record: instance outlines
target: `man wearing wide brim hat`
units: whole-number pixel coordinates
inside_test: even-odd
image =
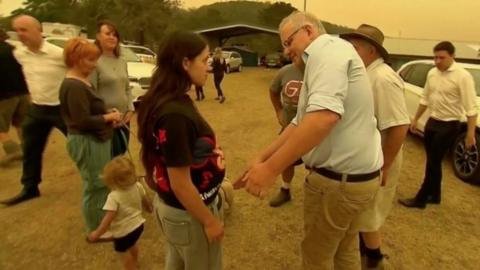
[[[366,24],[361,24],[355,31],[350,33],[340,34],[340,37],[347,40],[358,39],[366,41],[377,49],[378,54],[386,61],[388,60],[389,56],[387,50],[383,47],[384,35],[377,27]]]
[[[381,238],[379,231],[390,211],[400,174],[402,159],[402,147],[410,122],[406,107],[404,95],[404,85],[402,80],[385,61],[388,57],[388,53],[383,46],[384,35],[378,28],[363,23],[358,29],[351,33],[343,34],[339,36],[352,43],[364,63],[371,82],[374,97],[375,115],[377,119],[377,126],[382,135],[382,149],[384,157],[384,165],[382,169],[382,186],[379,190],[372,205],[360,215],[356,223],[361,233],[361,237],[364,241],[364,250],[366,257],[365,269],[384,269],[383,255],[380,250]]]

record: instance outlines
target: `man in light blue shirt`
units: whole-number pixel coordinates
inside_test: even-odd
[[[369,80],[363,63],[354,48],[346,41],[327,35],[319,20],[311,15],[300,12],[294,12],[282,21],[279,27],[281,40],[286,54],[302,58],[305,65],[304,82],[299,99],[297,114],[293,121],[275,141],[255,158],[243,177],[236,183],[237,187],[245,185],[248,192],[259,197],[264,197],[268,189],[273,185],[276,176],[301,156],[310,172],[305,180],[304,219],[305,236],[302,245],[303,269],[360,269],[360,260],[358,250],[358,231],[352,225],[359,215],[373,199],[380,185],[380,170],[383,164],[380,136],[374,115],[373,97]]]

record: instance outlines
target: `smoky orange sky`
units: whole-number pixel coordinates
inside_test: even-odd
[[[326,21],[355,28],[362,23],[372,24],[380,28],[387,36],[398,37],[407,37],[427,39],[454,40],[472,41],[480,44],[480,22],[478,15],[480,11],[480,0],[328,0],[307,0],[307,11]],[[19,7],[23,0],[0,0],[0,14],[7,15],[12,10]],[[194,8],[204,5],[223,1],[201,0],[183,0],[183,6],[187,8]],[[283,2],[290,3],[301,11],[304,7],[304,0],[287,0]]]

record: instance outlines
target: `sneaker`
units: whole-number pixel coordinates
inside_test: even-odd
[[[278,207],[291,200],[291,196],[290,191],[289,189],[281,188],[279,193],[273,198],[271,199],[270,204],[271,207]]]
[[[224,103],[225,99],[226,99],[225,96],[222,96],[219,101],[219,103]]]

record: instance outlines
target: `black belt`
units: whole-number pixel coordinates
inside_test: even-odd
[[[362,182],[371,180],[379,176],[380,174],[380,170],[378,170],[373,172],[365,174],[347,174],[346,181],[349,182]],[[323,168],[313,168],[306,166],[306,169],[315,171],[317,173],[330,179],[341,181],[344,174],[339,173]]]

